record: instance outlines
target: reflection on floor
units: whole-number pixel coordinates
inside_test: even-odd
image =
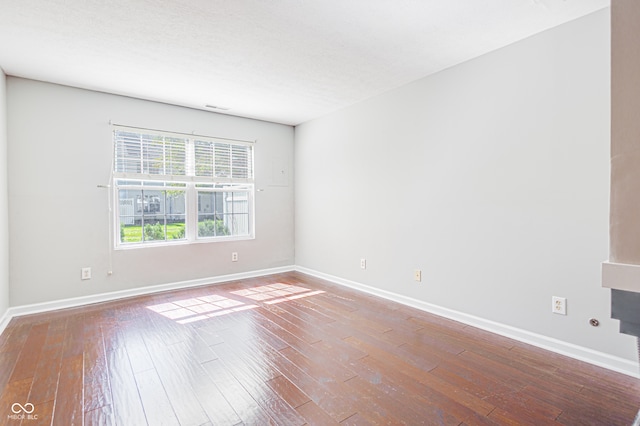
[[[629,426],[640,407],[640,381],[635,379],[476,328],[296,272],[287,273],[145,295],[98,304],[13,318],[0,337],[0,425],[183,425],[415,425],[422,424],[473,425],[592,425]],[[14,402],[30,408],[37,421],[10,422]]]
[[[180,324],[185,324],[249,309],[256,309],[259,305],[233,299],[219,295],[213,294],[204,296],[147,306],[151,310],[175,321]],[[229,292],[240,297],[267,304],[275,304],[320,294],[325,292],[320,290],[312,291],[308,288],[280,283],[276,283]]]

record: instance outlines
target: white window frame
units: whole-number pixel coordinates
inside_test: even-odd
[[[255,239],[255,192],[253,159],[254,155],[254,143],[248,142],[152,130],[132,128],[124,126],[113,126],[114,160],[112,186],[114,233],[115,249],[126,249],[230,241]],[[168,184],[182,185],[174,189],[184,191],[184,203],[185,237],[181,239],[170,239],[165,227],[165,240],[144,240],[144,226],[141,222],[142,242],[122,242],[120,233],[122,216],[120,194],[120,190],[141,191],[159,191],[174,190]],[[136,163],[129,161],[134,157],[119,157],[118,145],[123,152],[122,145],[117,144],[118,132],[159,137],[177,138],[185,142],[185,152],[184,167],[178,175],[173,175],[158,173],[149,173],[142,164],[146,164],[141,153],[139,169],[135,171],[127,170],[126,162],[130,165]],[[225,199],[223,214],[210,213],[216,223],[221,215],[224,228],[230,231],[231,235],[198,236],[199,222],[198,193],[216,193],[233,194],[230,205]],[[223,172],[217,172],[217,161],[211,160],[214,164],[206,175],[196,176],[196,145],[200,142],[209,143],[217,147],[229,145],[229,162],[231,166],[225,166]],[[232,171],[234,162],[231,158],[235,146],[241,154],[246,151],[248,158],[235,170],[240,170],[237,175]],[[241,195],[244,208],[243,212],[234,212],[237,195]],[[237,235],[238,218],[242,218],[243,232]],[[166,225],[168,215],[163,206],[162,216]],[[143,212],[136,216],[144,220]],[[164,186],[152,186],[163,182]]]

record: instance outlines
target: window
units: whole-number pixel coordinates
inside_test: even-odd
[[[117,201],[114,216],[117,233],[116,248],[253,238],[253,200],[254,194],[253,171],[253,147],[251,143],[203,137],[187,137],[178,134],[150,131],[139,132],[128,128],[115,128],[114,133],[114,194]]]

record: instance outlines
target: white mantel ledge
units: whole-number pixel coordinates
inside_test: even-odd
[[[640,293],[640,265],[615,263],[607,261],[602,262],[602,286],[608,288],[636,292]]]

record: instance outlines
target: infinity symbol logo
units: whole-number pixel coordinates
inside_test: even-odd
[[[26,403],[24,406],[19,403],[13,403],[11,407],[11,409],[14,414],[18,414],[22,411],[23,411],[28,414],[29,414],[33,413],[35,406],[31,403]]]

